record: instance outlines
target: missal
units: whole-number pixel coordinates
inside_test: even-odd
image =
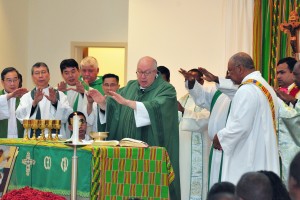
[[[150,146],[147,143],[140,140],[133,139],[131,138],[122,138],[124,139],[120,140],[119,145],[123,147],[143,147],[145,148]]]

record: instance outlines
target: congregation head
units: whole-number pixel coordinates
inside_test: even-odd
[[[290,195],[291,199],[294,200],[300,199],[300,162],[300,153],[299,151],[293,159],[290,165],[289,172],[288,188]]]
[[[157,72],[157,61],[153,58],[148,56],[144,56],[146,57],[143,57],[138,61],[136,73],[137,75],[138,82],[140,86],[140,87],[145,88],[149,87],[155,80]]]
[[[244,174],[243,174],[237,184],[236,189],[236,196],[237,196],[239,200],[272,200],[272,188],[271,183],[268,177],[265,175],[261,173],[257,172],[248,172]]]

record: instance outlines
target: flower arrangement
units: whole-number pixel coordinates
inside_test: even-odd
[[[67,199],[63,197],[55,194],[51,192],[45,192],[31,188],[27,186],[26,187],[19,189],[10,191],[3,196],[1,200],[41,200],[65,200]]]

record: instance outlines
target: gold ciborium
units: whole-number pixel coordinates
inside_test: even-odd
[[[38,126],[41,131],[41,134],[39,140],[45,141],[46,139],[44,132],[44,130],[46,127],[45,121],[47,120],[38,120]]]
[[[25,119],[23,121],[23,126],[25,130],[25,134],[23,140],[28,141],[26,140],[30,140],[29,136],[28,135],[28,129],[30,129],[31,128],[30,121],[31,120]]]
[[[61,127],[61,120],[53,120],[53,128],[56,129],[56,134],[54,140],[59,140],[58,133],[58,131]]]
[[[53,121],[54,120],[45,120],[45,124],[47,129],[48,129],[48,135],[47,140],[53,140],[52,135]]]
[[[33,128],[33,134],[31,138],[31,139],[36,140],[37,140],[36,133],[36,129],[40,128],[39,127],[38,120],[30,120],[30,126],[32,130]]]

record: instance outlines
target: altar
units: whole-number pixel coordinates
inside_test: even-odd
[[[174,174],[167,151],[162,147],[137,148],[129,147],[104,147],[88,145],[77,149],[78,164],[77,197],[92,199],[122,199],[126,198],[157,199],[169,199],[169,191],[168,186],[174,179]],[[21,139],[0,139],[0,144],[20,147],[19,151],[12,174],[8,190],[16,189],[28,186],[44,191],[49,191],[59,195],[66,196],[70,196],[71,180],[71,176],[73,149],[65,145],[61,142],[35,141],[24,141]]]

